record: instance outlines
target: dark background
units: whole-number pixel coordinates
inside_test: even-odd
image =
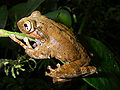
[[[112,54],[113,52],[117,63],[120,64],[119,56],[120,50],[120,2],[119,0],[71,0],[46,0],[36,9],[38,9],[43,13],[41,14],[45,14],[52,11],[60,9],[64,9],[68,11],[72,17],[72,29],[73,27],[75,35],[77,36],[80,29],[82,29],[82,35],[86,35],[85,36],[94,38],[100,41],[111,50]],[[18,77],[20,78],[13,79],[11,75],[8,77],[5,75],[3,67],[1,70],[1,77],[4,79],[1,79],[2,83],[0,83],[0,89],[11,90],[16,90],[33,89],[37,90],[52,89],[75,89],[84,90],[95,89],[84,81],[82,80],[76,82],[76,77],[72,82],[68,82],[61,84],[54,84],[50,82],[48,82],[52,80],[48,77],[44,77],[44,73],[41,74],[40,72],[44,72],[44,71],[47,66],[46,61],[42,63],[46,65],[44,67],[42,66],[41,70],[38,74],[37,70],[39,69],[29,72],[29,67],[27,72],[19,72],[22,74]],[[0,41],[0,56],[1,60],[4,59],[12,59],[12,60],[20,58],[19,56],[23,55],[25,54],[23,49],[18,45],[13,42],[11,44],[11,40],[8,38],[1,38]],[[7,10],[9,11],[12,7],[20,3],[27,2],[27,0],[0,0],[0,6],[5,5],[7,6]],[[11,16],[10,18],[9,16],[11,13],[8,12],[8,17],[6,24],[7,25],[3,28],[6,30],[13,31],[17,31],[19,32],[16,25],[15,25],[18,20],[11,20]],[[40,64],[41,66],[41,61],[37,61],[39,67]],[[28,67],[28,64],[25,64],[25,67]],[[73,16],[74,14],[76,17],[75,19]],[[35,78],[37,77],[41,78],[39,79]],[[46,82],[49,78],[50,80]],[[25,57],[28,58],[28,56]]]

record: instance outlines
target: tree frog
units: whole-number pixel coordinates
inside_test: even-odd
[[[53,82],[63,82],[71,80],[73,77],[84,76],[90,75],[94,73],[97,73],[96,68],[97,67],[92,66],[88,66],[89,62],[90,62],[90,58],[87,53],[85,49],[77,40],[73,32],[68,28],[64,25],[60,23],[58,23],[50,19],[43,15],[38,11],[34,11],[30,16],[22,18],[21,20],[17,22],[18,27],[22,33],[23,33],[31,37],[35,38],[36,42],[35,45],[37,45],[33,48],[34,47],[30,45],[28,38],[24,38],[25,44],[16,38],[14,34],[10,35],[10,38],[19,44],[24,48],[26,53],[31,57],[37,59],[42,59],[53,58],[53,57],[59,60],[66,62],[67,63],[63,65],[57,64],[57,68],[56,69],[52,69],[51,66],[48,66],[49,71],[50,70],[49,74],[48,72],[45,72],[45,75],[53,78]]]

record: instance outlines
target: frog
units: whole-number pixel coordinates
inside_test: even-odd
[[[53,83],[60,82],[64,82],[72,80],[75,76],[76,77],[82,76],[83,77],[97,73],[96,67],[94,66],[89,66],[90,60],[91,60],[89,55],[88,55],[87,51],[83,46],[77,39],[75,35],[72,30],[65,26],[65,25],[48,18],[45,16],[40,13],[42,12],[37,11],[33,11],[30,16],[22,18],[22,19],[17,22],[17,25],[21,32],[25,34],[30,37],[34,38],[36,42],[35,42],[33,46],[30,43],[29,39],[26,37],[22,40],[26,43],[24,43],[17,38],[16,37],[13,33],[9,37],[14,41],[21,45],[25,50],[26,54],[35,59],[46,59],[55,58],[61,61],[66,63],[62,65],[61,66],[59,62],[56,66],[58,68],[53,69],[50,65],[46,68],[51,72],[46,71],[45,74],[45,76],[53,77],[52,78]]]

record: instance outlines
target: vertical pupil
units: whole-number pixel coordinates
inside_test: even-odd
[[[24,27],[28,27],[27,24],[24,24]]]

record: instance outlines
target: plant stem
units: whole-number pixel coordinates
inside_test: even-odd
[[[26,37],[32,41],[35,41],[35,39],[24,34],[23,33],[13,32],[2,29],[0,29],[0,37],[9,37],[10,34],[14,34],[18,39],[24,39]]]

